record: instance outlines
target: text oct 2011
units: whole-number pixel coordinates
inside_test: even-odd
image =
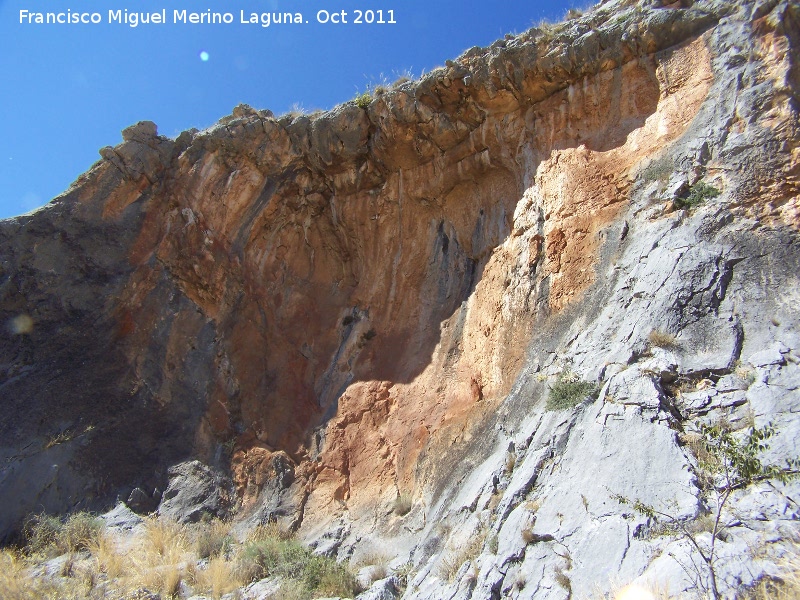
[[[165,8],[157,11],[145,12],[133,11],[126,9],[108,9],[106,19],[101,12],[81,12],[68,9],[57,12],[43,12],[19,9],[19,24],[36,25],[98,25],[103,23],[128,25],[133,28],[143,25],[162,25],[166,24],[185,25],[259,25],[264,28],[272,26],[289,24],[298,25],[313,23],[329,26],[356,25],[393,25],[398,23],[394,9],[371,9],[335,10],[321,9],[317,11],[312,21],[299,12],[254,12],[239,10],[238,21],[233,12],[214,12],[209,9],[202,12],[191,12],[185,9],[172,9],[171,14]]]

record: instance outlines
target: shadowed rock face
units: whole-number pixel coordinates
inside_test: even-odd
[[[565,25],[476,48],[421,80],[379,95],[366,110],[348,103],[321,115],[279,118],[242,105],[210,130],[185,132],[174,141],[158,136],[153,123],[133,125],[69,191],[38,212],[0,223],[0,320],[8,326],[0,347],[0,448],[6,465],[0,473],[0,534],[10,534],[27,512],[99,508],[137,488],[165,490],[168,468],[192,457],[230,471],[244,522],[278,518],[317,539],[342,519],[329,552],[347,548],[350,525],[356,535],[400,493],[422,502],[407,517],[418,524],[389,523],[381,534],[411,548],[407,532],[422,535],[428,518],[458,510],[453,476],[475,477],[482,453],[493,453],[495,432],[518,427],[544,392],[531,384],[531,372],[570,365],[601,382],[644,356],[649,315],[658,314],[700,349],[684,357],[689,371],[730,369],[742,352],[741,334],[706,334],[695,296],[711,290],[718,311],[742,259],[716,247],[687,267],[698,286],[664,288],[686,246],[711,247],[719,228],[755,217],[794,243],[797,219],[797,10],[776,2],[735,6],[711,2],[640,9],[610,2]],[[705,177],[723,189],[724,214],[699,225],[669,201]],[[659,270],[637,285],[635,264],[678,230]],[[645,418],[631,426],[638,440],[659,439],[677,453],[669,431],[652,432]],[[503,523],[531,491],[530,478],[501,507]],[[574,425],[545,421],[535,426],[567,437]],[[574,345],[582,322],[594,355]],[[740,226],[732,236],[742,248],[756,246]],[[529,469],[537,474],[546,458],[530,450]],[[739,350],[720,358],[714,354],[724,338]],[[626,321],[626,310],[646,296],[650,303]],[[748,58],[730,40],[747,39]],[[488,491],[477,486],[472,510]],[[758,148],[774,148],[762,160]]]

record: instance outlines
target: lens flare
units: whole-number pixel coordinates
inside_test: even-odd
[[[199,55],[201,61],[206,62],[208,61],[210,57],[209,53],[205,51],[201,51]]]
[[[629,585],[624,588],[616,595],[615,600],[656,600],[655,595],[649,591],[641,587],[634,585]]]
[[[34,323],[32,318],[26,314],[21,314],[11,319],[8,324],[9,329],[11,333],[17,335],[24,334],[28,334],[32,332]]]

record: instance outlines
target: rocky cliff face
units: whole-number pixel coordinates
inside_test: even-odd
[[[687,434],[697,423],[723,420],[735,430],[774,423],[770,459],[791,456],[800,445],[798,275],[800,271],[798,114],[800,15],[796,3],[774,1],[710,2],[606,2],[576,19],[470,50],[447,66],[375,97],[366,109],[348,103],[321,115],[278,118],[242,105],[211,129],[166,139],[148,122],[131,127],[69,191],[38,212],[0,223],[0,319],[9,325],[2,344],[0,530],[9,535],[28,511],[100,508],[136,488],[140,504],[156,506],[172,466],[192,457],[229,473],[241,527],[274,518],[296,529],[320,551],[346,558],[375,551],[414,568],[408,598],[565,598],[634,579],[669,583],[672,593],[698,586],[670,556],[690,553],[684,539],[646,535],[646,519],[611,499],[614,493],[635,497],[692,521],[705,507]],[[741,559],[747,545],[774,549],[796,528],[798,487],[764,484],[737,492],[731,514],[748,513],[722,544],[720,574],[728,592],[771,572],[773,551]],[[567,410],[545,411],[548,389],[565,374],[599,384],[598,399]],[[689,208],[707,185],[722,193]],[[393,511],[398,496],[411,510]]]

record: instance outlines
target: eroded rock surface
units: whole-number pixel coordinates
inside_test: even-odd
[[[391,555],[392,565],[411,564],[406,598],[568,598],[624,581],[669,582],[673,593],[698,587],[672,558],[691,551],[675,537],[649,535],[651,524],[613,500],[613,493],[638,498],[690,522],[707,510],[697,480],[697,463],[683,435],[695,425],[723,420],[736,430],[772,423],[778,428],[768,458],[779,461],[800,447],[798,377],[800,239],[798,235],[798,8],[793,2],[604,2],[577,19],[476,48],[421,79],[377,96],[365,110],[350,102],[318,116],[280,117],[241,106],[211,129],[164,139],[150,122],[133,125],[67,193],[40,211],[0,223],[0,319],[9,324],[2,348],[0,531],[10,534],[28,511],[102,507],[137,490],[184,491],[167,488],[169,468],[190,458],[230,474],[241,529],[274,519],[297,531],[320,552],[346,559],[371,546]],[[720,576],[729,592],[771,572],[770,552],[742,566],[735,561],[745,547],[776,548],[796,530],[797,486],[764,485],[738,493],[729,511],[750,514],[721,545]],[[567,411],[545,411],[547,391],[565,373],[599,384],[598,399]],[[712,185],[721,194],[687,208],[699,184]]]

